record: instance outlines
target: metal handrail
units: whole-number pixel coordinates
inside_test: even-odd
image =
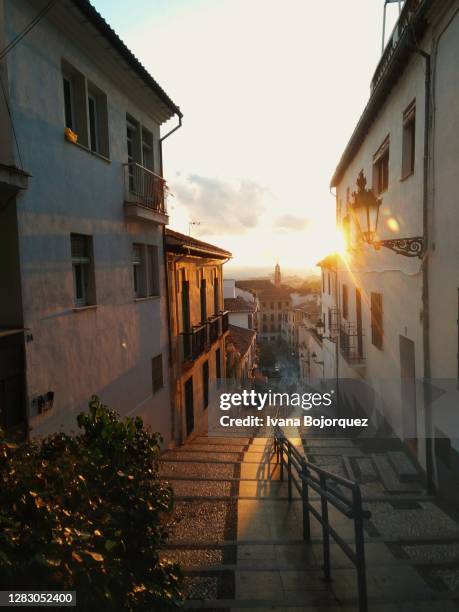
[[[284,481],[284,466],[287,470],[288,478],[288,500],[292,502],[292,484],[296,487],[302,498],[303,510],[303,540],[310,540],[311,535],[310,526],[310,514],[322,525],[324,571],[326,581],[331,579],[330,544],[330,536],[356,567],[357,572],[359,612],[368,612],[366,573],[363,520],[371,518],[371,512],[363,509],[361,492],[359,484],[322,468],[310,462],[304,457],[298,451],[287,438],[280,427],[276,426],[274,430],[274,437],[276,460],[280,467],[280,480]],[[354,523],[355,549],[350,546],[337,532],[330,524],[328,510],[329,503],[349,519],[353,519]],[[309,492],[310,488],[320,495],[320,512],[312,505],[309,499]],[[351,494],[350,498],[336,488],[337,484],[349,490]]]

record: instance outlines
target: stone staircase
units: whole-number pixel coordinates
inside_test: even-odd
[[[288,504],[286,482],[280,482],[280,472],[272,452],[272,439],[267,431],[244,430],[239,437],[216,438],[201,436],[177,449],[163,453],[161,475],[172,484],[175,495],[174,525],[168,546],[163,552],[163,557],[179,562],[184,570],[187,596],[186,608],[200,610],[258,610],[354,612],[358,610],[355,568],[336,545],[332,545],[332,582],[324,582],[322,568],[322,541],[320,524],[311,520],[311,541],[306,543],[302,539],[302,501],[294,488],[294,500]],[[404,547],[417,546],[417,530],[408,538],[409,525],[415,523],[428,542],[438,544],[438,537],[456,538],[458,543],[457,558],[459,562],[459,526],[440,510],[428,496],[388,494],[380,481],[375,489],[374,474],[379,475],[373,461],[349,440],[320,438],[308,439],[307,456],[347,477],[346,461],[363,476],[362,486],[373,516],[366,526],[366,550],[368,569],[369,608],[371,612],[440,611],[451,612],[458,609],[454,591],[448,593],[434,590],[408,554],[397,554]],[[331,523],[347,541],[353,542],[353,522],[331,510]],[[438,522],[437,529],[427,528],[431,520]],[[312,497],[313,503],[319,507],[319,499]],[[297,448],[304,446],[298,437]],[[396,503],[406,503],[397,510]],[[358,469],[355,458],[362,462]]]

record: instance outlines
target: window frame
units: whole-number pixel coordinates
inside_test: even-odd
[[[408,106],[403,113],[402,147],[402,158],[401,179],[402,181],[414,174],[415,169],[416,147],[416,100],[414,99]]]
[[[373,156],[373,190],[376,195],[380,195],[388,190],[389,186],[389,173],[390,151],[390,137],[388,134],[376,152]]]
[[[87,235],[75,232],[70,234],[70,243],[74,299],[74,308],[82,308],[96,304],[95,297],[95,284],[94,271],[93,248],[93,240],[91,235]],[[76,239],[82,239],[84,254],[76,254],[74,248],[76,244]],[[80,285],[81,291],[78,290]],[[81,293],[80,297],[77,296]]]

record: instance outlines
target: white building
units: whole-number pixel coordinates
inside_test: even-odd
[[[251,330],[257,330],[257,321],[258,301],[256,297],[249,292],[237,288],[233,279],[224,279],[224,307],[228,314],[230,324],[239,327]]]
[[[0,66],[6,97],[0,96],[0,249],[1,283],[0,320],[0,410],[2,426],[9,428],[26,425],[34,436],[61,429],[76,429],[76,414],[86,407],[88,397],[95,392],[112,408],[125,415],[141,415],[154,429],[162,432],[166,443],[172,438],[168,363],[169,354],[163,235],[168,218],[165,203],[165,184],[162,178],[162,140],[160,126],[175,115],[181,120],[181,112],[87,0],[56,2],[29,33],[5,55]],[[44,7],[38,0],[6,0],[0,4],[0,46],[3,50]]]
[[[459,215],[456,179],[459,156],[459,108],[456,102],[459,90],[459,64],[451,60],[459,54],[459,2],[455,0],[407,0],[373,77],[370,98],[335,171],[331,184],[336,189],[337,221],[347,236],[349,248],[346,258],[322,262],[323,285],[324,353],[326,376],[363,380],[372,393],[366,396],[367,408],[384,417],[400,439],[405,440],[430,482],[445,490],[458,483],[459,420],[450,405],[443,413],[427,409],[428,397],[417,379],[449,379],[455,386],[458,375],[458,353]],[[373,194],[380,200],[379,217],[362,218],[356,205],[370,201],[362,181],[359,191],[356,185],[359,176],[366,178]],[[347,397],[345,401],[358,403],[359,397]],[[339,361],[328,359],[333,353],[339,355]]]

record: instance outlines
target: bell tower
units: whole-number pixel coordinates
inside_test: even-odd
[[[281,283],[281,273],[279,264],[277,263],[275,267],[274,278],[274,283],[276,287],[280,287]]]

